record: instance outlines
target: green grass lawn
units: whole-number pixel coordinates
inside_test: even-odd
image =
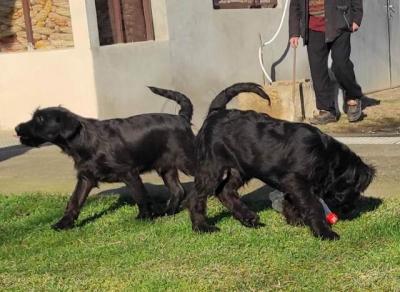
[[[313,238],[308,228],[292,227],[285,224],[281,215],[270,209],[260,212],[261,220],[267,225],[259,229],[249,229],[242,226],[224,211],[218,202],[210,200],[209,216],[219,219],[217,224],[221,229],[221,233],[202,235],[192,233],[187,211],[172,217],[159,218],[153,222],[141,222],[133,219],[137,213],[137,207],[122,203],[118,196],[94,196],[88,201],[77,223],[80,227],[64,232],[55,232],[49,228],[62,214],[68,197],[45,194],[25,194],[9,196],[0,195],[0,290],[77,290],[194,291],[219,290],[264,291],[268,290],[351,291],[400,291],[400,200],[386,199],[376,210],[364,213],[353,221],[340,221],[334,228],[341,236],[341,241],[327,242]]]

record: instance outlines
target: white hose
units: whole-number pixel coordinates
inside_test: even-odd
[[[286,0],[286,1],[282,16],[278,29],[270,40],[267,41],[262,44],[259,49],[259,60],[261,68],[266,78],[268,79],[269,83],[272,83],[272,79],[271,78],[267,72],[264,66],[263,59],[263,48],[268,45],[275,41],[275,40],[279,34],[283,26],[283,24],[286,14],[289,2],[290,2],[290,0]]]

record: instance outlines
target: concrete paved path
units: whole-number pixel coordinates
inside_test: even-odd
[[[72,160],[61,152],[57,147],[51,146],[35,149],[20,146],[6,147],[7,151],[0,151],[0,193],[42,192],[59,193],[68,193],[72,191],[75,181],[75,172],[73,166]],[[340,138],[343,142],[347,142],[351,148],[368,162],[376,167],[378,171],[377,177],[366,193],[371,196],[382,197],[387,197],[400,196],[400,144],[398,144],[400,138],[396,140],[386,139],[381,140],[374,138],[371,140],[367,140],[352,138]],[[164,185],[162,181],[154,172],[143,176],[144,181],[148,187]],[[247,193],[263,186],[262,182],[254,180],[242,189],[241,193]],[[113,189],[121,187],[121,184],[103,184],[100,190],[93,190],[94,193],[107,189]],[[192,181],[192,178],[182,176],[182,181],[187,182]],[[364,144],[368,142],[373,144]]]
[[[400,145],[400,137],[337,137],[336,139],[347,145]]]

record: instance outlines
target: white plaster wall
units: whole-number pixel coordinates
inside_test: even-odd
[[[166,0],[152,0],[152,9],[155,37],[155,41],[150,41],[111,45],[93,48],[94,70],[99,113],[99,118],[125,117],[142,113],[164,112],[173,113],[177,112],[179,108],[176,103],[154,94],[146,87],[150,85],[164,88],[175,89],[172,80],[174,74],[171,66],[170,51],[169,32],[167,22]]]
[[[261,9],[213,10],[211,0],[152,0],[152,8],[156,41],[152,41],[99,47],[96,13],[93,0],[71,1],[70,5],[75,46],[73,49],[43,52],[31,52],[12,54],[0,54],[0,129],[13,128],[16,123],[28,118],[35,107],[61,104],[82,115],[103,118],[128,116],[141,113],[156,112],[177,112],[178,108],[175,103],[154,95],[145,87],[151,85],[179,90],[190,97],[195,106],[194,127],[199,129],[210,102],[220,90],[236,82],[249,81],[263,83],[263,77],[258,61],[258,50],[260,43],[260,34],[264,42],[276,32],[283,10],[284,0],[280,0],[277,8]],[[367,22],[362,29],[353,40],[354,47],[353,54],[360,83],[366,91],[380,87],[371,84],[368,74],[363,74],[366,66],[362,66],[367,58],[372,68],[377,56],[366,55],[361,49],[368,39]],[[287,47],[288,37],[288,22],[286,17],[281,33],[273,45],[264,49],[264,60],[268,72],[273,63],[281,57]],[[292,49],[276,68],[276,80],[291,79],[292,61]],[[301,46],[297,54],[297,78],[309,78],[309,68],[305,48]]]
[[[258,60],[258,49],[260,45],[260,33],[264,41],[272,37],[278,27],[283,10],[283,4],[280,0],[278,7],[269,9],[229,9],[213,10],[212,1],[204,0],[167,0],[167,10],[169,27],[173,81],[176,88],[191,95],[195,106],[194,123],[198,128],[201,124],[210,102],[220,90],[236,82],[244,82],[249,81],[263,83],[263,76]],[[267,70],[269,71],[271,64],[281,57],[287,45],[288,39],[287,18],[285,24],[275,43],[270,47],[266,47],[264,51],[264,59]],[[278,79],[290,79],[292,63],[291,52],[276,69]],[[309,76],[308,62],[305,54],[305,50],[302,46],[298,51],[298,78],[304,78]]]
[[[0,55],[0,65],[1,71],[7,74],[1,73],[0,82],[0,129],[7,129],[14,128],[17,123],[29,119],[33,111],[38,107],[42,107],[62,105],[82,115],[94,117],[97,116],[97,106],[93,75],[91,56],[89,50],[85,54],[75,50],[58,50],[54,51]]]
[[[97,30],[93,35],[93,16],[93,0],[79,1],[72,0],[70,4],[70,8],[75,47],[71,49],[0,54],[0,129],[13,129],[19,122],[29,119],[33,111],[38,107],[56,106],[60,104],[81,115],[92,117],[97,117],[98,113],[96,92],[95,88],[91,47],[98,43]]]
[[[169,45],[168,41],[149,41],[145,42],[126,44],[120,44],[101,47],[93,50],[94,67],[99,113],[100,118],[125,117],[141,113],[164,112],[175,113],[176,103],[154,94],[146,87],[150,85],[165,88],[174,89],[172,83],[172,71],[170,66]]]

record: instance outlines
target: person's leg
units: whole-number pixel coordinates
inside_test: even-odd
[[[316,96],[316,104],[318,110],[330,113],[334,120],[330,120],[327,122],[336,121],[336,112],[334,98],[334,93],[333,84],[329,76],[328,67],[329,46],[325,42],[325,34],[321,32],[310,31],[309,36],[309,42],[307,46],[308,57],[313,84]]]
[[[362,90],[359,84],[357,83],[354,71],[354,65],[350,59],[351,49],[350,32],[343,32],[339,37],[332,42],[331,47],[331,54],[333,62],[332,65],[332,69],[339,83],[344,89],[346,93],[345,100],[348,108],[347,113],[350,121],[356,121],[360,119],[362,114],[361,109],[361,98],[363,95]]]

